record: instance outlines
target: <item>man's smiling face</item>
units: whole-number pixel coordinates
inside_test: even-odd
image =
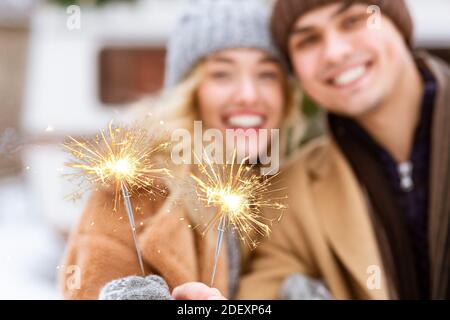
[[[394,92],[395,85],[399,80],[404,69],[406,59],[410,54],[406,44],[401,34],[389,18],[381,17],[381,29],[369,29],[367,22],[370,16],[367,12],[367,5],[361,4],[350,5],[342,2],[332,4],[320,7],[307,13],[299,18],[294,25],[289,38],[288,48],[291,60],[303,88],[308,95],[325,109],[330,112],[353,117],[361,116],[373,110]]]

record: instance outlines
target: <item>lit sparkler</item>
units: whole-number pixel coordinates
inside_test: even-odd
[[[116,212],[120,198],[122,198],[128,215],[138,259],[143,276],[144,268],[141,253],[136,236],[136,229],[130,197],[134,191],[141,190],[153,196],[166,194],[166,189],[155,182],[163,176],[171,176],[167,169],[158,167],[155,160],[157,153],[169,147],[169,142],[158,143],[149,135],[148,131],[135,125],[129,128],[114,126],[110,122],[107,132],[103,130],[92,139],[76,139],[70,136],[64,145],[74,159],[66,165],[75,171],[65,175],[75,179],[80,179],[80,186],[86,181],[90,187],[101,185],[114,187],[114,210]]]
[[[223,235],[229,225],[238,233],[240,239],[253,249],[258,245],[255,236],[266,236],[270,234],[270,226],[273,221],[262,214],[261,208],[267,208],[281,211],[278,219],[282,218],[281,214],[286,207],[283,203],[286,197],[270,197],[273,192],[280,191],[272,188],[272,180],[276,175],[269,177],[259,175],[252,171],[252,167],[245,164],[247,159],[243,160],[238,166],[236,163],[236,150],[231,165],[215,165],[207,159],[207,163],[198,165],[200,175],[190,174],[197,184],[197,197],[208,207],[215,207],[217,212],[205,227],[203,235],[207,233],[212,227],[218,223],[218,231],[213,270],[211,280],[211,287],[213,286]]]

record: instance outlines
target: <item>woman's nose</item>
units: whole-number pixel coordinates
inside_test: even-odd
[[[243,77],[240,82],[236,91],[235,101],[237,105],[242,106],[254,106],[257,102],[259,97],[258,92],[257,86],[254,80],[250,77]]]

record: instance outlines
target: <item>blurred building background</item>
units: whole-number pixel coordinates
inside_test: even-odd
[[[187,0],[165,0],[81,1],[81,13],[71,6],[72,0],[0,0],[0,299],[60,299],[56,284],[56,275],[67,235],[82,210],[85,198],[75,202],[65,201],[64,197],[75,189],[63,176],[66,157],[60,145],[66,135],[78,136],[95,133],[113,118],[120,118],[130,104],[144,95],[158,92],[163,82],[165,44],[178,15]],[[416,42],[418,47],[429,49],[450,62],[450,0],[409,0],[416,27]]]

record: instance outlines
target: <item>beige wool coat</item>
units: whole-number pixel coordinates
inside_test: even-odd
[[[237,299],[278,299],[282,297],[283,282],[292,274],[301,273],[324,281],[334,298],[339,299],[396,299],[396,293],[389,278],[389,261],[382,261],[379,247],[387,245],[377,241],[377,236],[382,230],[374,226],[371,216],[371,207],[364,189],[360,184],[349,163],[331,136],[326,136],[309,144],[293,159],[285,172],[286,183],[289,197],[289,210],[278,225],[274,226],[272,235],[253,252],[248,266],[240,280]],[[434,75],[438,86],[433,117],[432,139],[431,180],[429,219],[429,236],[432,276],[432,298],[440,299],[444,298],[450,270],[448,234],[450,210],[450,124],[450,69],[445,63],[426,54],[419,54],[418,61]],[[373,284],[373,275],[379,276],[379,287]]]

